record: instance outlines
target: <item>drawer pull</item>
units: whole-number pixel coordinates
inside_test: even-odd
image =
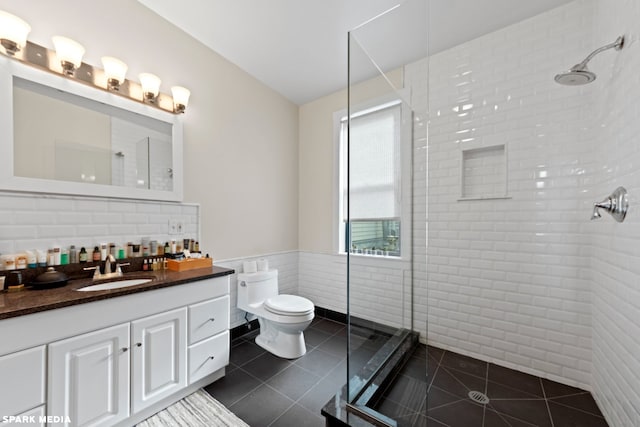
[[[214,320],[215,322],[215,318],[210,318],[209,321],[213,322]]]
[[[212,360],[216,357],[214,356],[210,356],[209,359]]]
[[[137,347],[141,347],[142,345],[143,344],[139,342],[137,343],[136,344]]]
[[[128,351],[128,348],[127,347],[123,347],[121,350],[123,353]]]

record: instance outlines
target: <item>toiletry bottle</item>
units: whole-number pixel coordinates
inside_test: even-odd
[[[72,264],[78,263],[78,253],[76,249],[75,245],[71,245],[69,251],[69,263]]]
[[[99,246],[95,246],[92,257],[93,262],[94,261],[100,261],[101,259],[101,254]]]
[[[106,243],[102,243],[100,246],[100,260],[104,261],[105,260],[106,260],[108,252],[107,249],[107,245]]]
[[[56,246],[56,247],[53,248],[54,260],[54,265],[60,265],[61,263],[61,248]]]
[[[142,269],[144,271],[148,271],[148,266],[147,259],[145,259],[143,260]]]
[[[168,268],[168,262],[167,258],[164,258],[163,256],[163,270],[167,270]]]
[[[171,251],[169,242],[168,241],[165,243],[164,250],[164,254],[168,254],[172,252],[169,251]]]
[[[86,263],[88,260],[88,254],[86,251],[85,247],[81,247],[81,249],[79,253],[79,262],[82,263]]]
[[[111,254],[114,258],[117,257],[117,251],[115,243],[110,243],[109,246],[109,254]]]
[[[47,252],[38,249],[37,251],[36,249],[38,267],[43,267],[47,266]]]
[[[56,265],[55,262],[54,250],[52,249],[48,249],[47,254],[47,266],[52,266]]]
[[[37,260],[36,253],[32,251],[26,251],[27,261],[27,267],[30,268],[36,268],[37,266]]]
[[[69,254],[67,250],[68,249],[61,249],[60,260],[60,265],[68,265],[69,263]]]
[[[24,253],[20,253],[15,255],[15,264],[17,269],[23,269],[27,268],[27,255]]]

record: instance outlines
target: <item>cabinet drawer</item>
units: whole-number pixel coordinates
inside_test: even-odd
[[[3,396],[0,400],[0,415],[15,415],[45,403],[45,346],[41,346],[0,357],[0,369],[1,387]]]
[[[217,336],[210,338],[188,348],[189,370],[189,383],[191,384],[212,373],[225,366],[229,363],[229,331],[225,331]]]
[[[45,415],[45,410],[44,405],[35,408],[22,413],[15,416],[17,419],[13,419],[8,416],[6,423],[0,423],[0,427],[6,427],[18,425],[26,427],[44,427],[45,425],[44,419]],[[4,418],[0,418],[1,421]]]
[[[229,295],[189,306],[189,318],[188,324],[189,329],[188,338],[189,345],[213,336],[225,330],[229,330]]]

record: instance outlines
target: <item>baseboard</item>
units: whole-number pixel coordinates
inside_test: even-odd
[[[251,332],[259,329],[259,320],[255,319],[248,322],[230,329],[231,337],[232,341],[245,335]]]

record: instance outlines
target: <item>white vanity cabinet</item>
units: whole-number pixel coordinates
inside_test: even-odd
[[[186,342],[187,308],[182,308],[131,322],[132,342],[131,348],[132,372],[132,411],[136,413],[187,386],[186,363]]]
[[[30,415],[33,408],[39,407],[45,403],[45,361],[46,347],[42,345],[29,349],[16,352],[0,357],[0,416],[7,416]]]
[[[0,415],[14,416],[40,413],[50,417],[58,417],[53,424],[63,426],[132,426],[223,376],[229,360],[229,276],[225,275],[73,306],[0,320],[0,336],[13,336],[11,341],[0,341],[0,403]]]
[[[54,416],[68,416],[70,421],[62,424],[66,426],[102,425],[106,426],[114,424],[129,417],[129,380],[130,374],[129,351],[129,324],[126,323],[49,344],[48,414]]]

